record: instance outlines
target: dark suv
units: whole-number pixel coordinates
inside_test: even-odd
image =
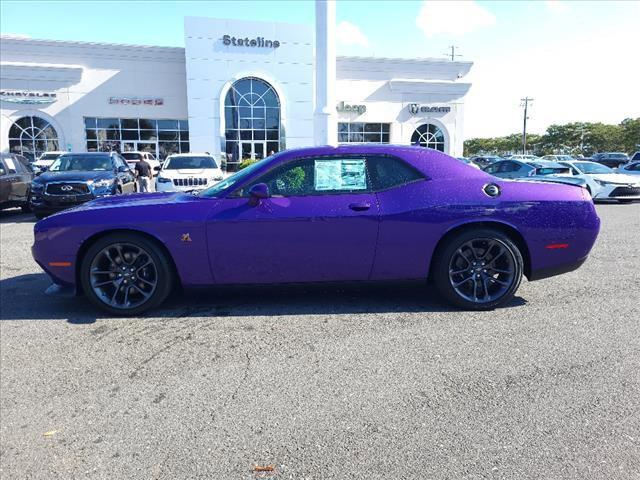
[[[100,197],[125,193],[135,192],[136,188],[135,177],[124,159],[116,152],[93,152],[89,153],[66,153],[57,158],[47,172],[43,173],[35,178],[31,185],[31,206],[37,218],[42,219],[47,215]]]
[[[622,165],[629,161],[629,157],[624,153],[620,153],[613,152],[609,153],[597,153],[592,156],[592,160],[607,166],[611,168],[617,168]]]
[[[27,159],[23,156],[9,153],[0,153],[0,209],[20,207],[26,212],[30,211],[29,208],[29,200],[31,185],[34,174]]]

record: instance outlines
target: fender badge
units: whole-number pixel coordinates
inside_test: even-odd
[[[189,233],[184,233],[183,235],[182,233],[181,240],[183,242],[191,242],[192,240]]]

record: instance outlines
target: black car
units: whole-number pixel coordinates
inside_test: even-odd
[[[34,174],[27,159],[23,156],[9,153],[0,153],[0,209],[20,207],[26,212],[30,211],[29,198],[30,196],[31,184]]]
[[[67,153],[60,156],[51,166],[47,172],[41,174],[34,179],[31,185],[31,206],[37,218],[41,219],[49,214],[101,197],[125,193],[131,193],[136,191],[135,177],[124,159],[117,152],[92,152],[90,153]]]
[[[611,168],[617,168],[625,163],[629,162],[629,158],[627,154],[623,153],[613,152],[607,152],[605,153],[597,153],[592,156],[592,160],[607,166]]]

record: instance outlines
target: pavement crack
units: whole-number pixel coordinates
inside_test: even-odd
[[[187,340],[191,339],[191,332],[184,337],[177,336],[171,341],[144,360],[129,374],[129,378],[131,379],[135,378],[138,374],[145,366],[156,358],[163,353],[174,347],[176,345]]]

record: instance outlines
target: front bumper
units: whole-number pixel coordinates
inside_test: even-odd
[[[600,190],[594,193],[593,200],[605,200],[609,199],[614,200],[640,200],[640,186],[618,185],[607,185],[601,186]]]
[[[33,211],[37,213],[54,213],[86,203],[86,202],[107,196],[113,195],[113,192],[107,190],[105,191],[91,191],[85,194],[65,195],[51,195],[46,193],[36,192],[32,193],[30,205]]]

